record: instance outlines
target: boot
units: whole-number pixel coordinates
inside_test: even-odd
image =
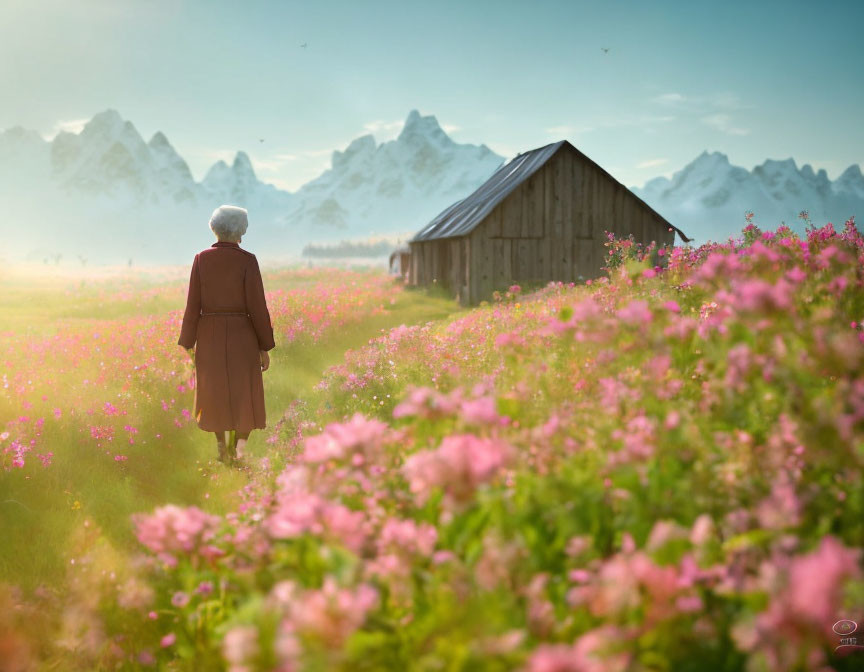
[[[232,459],[234,463],[242,464],[243,459],[245,455],[245,448],[249,436],[249,432],[242,432],[234,430],[232,433],[232,440],[231,444],[232,452]]]
[[[246,439],[241,438],[235,440],[234,453],[235,459],[242,460],[244,456],[245,447],[246,443]]]
[[[227,451],[229,458],[233,461],[237,459],[236,450],[236,430],[229,430],[228,450]]]
[[[222,440],[219,440],[219,434],[217,434],[218,460],[223,463],[227,462],[229,458],[229,451],[225,441],[225,435],[223,431],[222,436]]]

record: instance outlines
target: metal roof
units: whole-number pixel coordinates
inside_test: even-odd
[[[417,242],[429,240],[463,236],[469,233],[498,205],[521,184],[529,178],[551,158],[558,150],[567,145],[587,161],[595,166],[611,180],[619,184],[611,175],[582,153],[565,139],[521,154],[499,167],[491,177],[469,196],[449,206],[407,242]],[[651,208],[628,189],[628,193],[635,198],[664,222],[664,218]],[[679,234],[685,242],[691,240],[677,228],[669,224],[671,228]]]

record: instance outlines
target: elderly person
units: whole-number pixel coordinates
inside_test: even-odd
[[[216,433],[219,461],[226,462],[230,455],[240,460],[251,430],[266,428],[265,404],[262,372],[270,368],[268,351],[276,347],[259,266],[255,255],[241,248],[239,244],[248,227],[247,210],[224,204],[213,212],[209,225],[218,241],[194,256],[186,303],[178,344],[186,348],[194,362],[196,375],[194,411],[199,429]],[[234,432],[230,445],[226,445],[225,432]]]

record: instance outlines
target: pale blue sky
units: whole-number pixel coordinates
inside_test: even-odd
[[[1,0],[0,5],[0,129],[21,124],[51,137],[60,127],[73,128],[109,106],[134,123],[146,140],[160,129],[187,160],[197,180],[217,158],[231,159],[238,148],[248,152],[261,178],[292,190],[327,167],[331,152],[370,130],[379,142],[394,137],[411,108],[435,116],[456,141],[486,144],[506,157],[565,137],[627,185],[642,185],[647,179],[679,169],[703,150],[720,151],[748,169],[768,158],[787,158],[825,168],[832,179],[851,163],[864,163],[864,78],[860,64],[864,1],[732,0],[535,0],[522,2],[471,0],[425,2],[306,0]]]

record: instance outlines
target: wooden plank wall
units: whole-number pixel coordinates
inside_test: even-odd
[[[411,252],[409,259],[409,265],[408,284],[415,286],[418,284],[417,279],[417,258],[419,251],[419,243],[411,243],[409,245]]]
[[[570,282],[600,277],[607,253],[605,231],[613,231],[619,238],[631,234],[637,242],[648,243],[652,240],[667,243],[673,242],[673,234],[662,220],[622,185],[608,178],[604,172],[571,150],[565,148],[549,160],[540,170],[505,199],[464,240],[464,257],[460,257],[468,266],[467,270],[452,275],[454,281],[463,282],[466,290],[463,302],[472,304],[491,299],[493,291],[506,289],[511,283],[560,281]]]

